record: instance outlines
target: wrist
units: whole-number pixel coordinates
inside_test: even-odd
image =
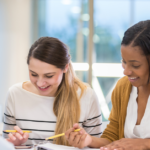
[[[90,147],[94,147],[92,145],[93,141],[93,137],[90,135],[86,135],[89,136],[89,144],[86,146]]]

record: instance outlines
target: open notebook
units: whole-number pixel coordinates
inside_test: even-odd
[[[50,143],[45,143],[47,144],[42,144],[37,146],[36,150],[81,150],[79,149],[74,147],[66,146],[58,145]],[[84,150],[98,150],[100,149],[87,148],[89,147],[81,149]]]

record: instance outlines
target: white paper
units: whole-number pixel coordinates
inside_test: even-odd
[[[37,146],[37,149],[38,150],[38,148],[43,148],[47,150],[81,150],[78,148],[68,146],[58,145],[50,143],[45,143],[47,144],[42,144]],[[86,148],[81,149],[83,150],[98,150],[100,149],[96,149],[86,147]]]
[[[30,149],[14,149],[17,150],[37,150],[33,148],[28,148]]]

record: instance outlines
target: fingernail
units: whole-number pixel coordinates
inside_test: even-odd
[[[23,137],[26,138],[26,136]]]
[[[13,140],[16,140],[15,136],[14,138],[13,136]]]
[[[107,148],[104,149],[107,150]]]
[[[103,150],[103,147],[100,147],[100,150]]]

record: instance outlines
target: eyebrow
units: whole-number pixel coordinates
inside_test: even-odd
[[[49,73],[45,73],[45,75],[51,74],[55,74],[55,72],[51,72]],[[31,72],[37,74],[37,73],[31,70],[30,69]]]
[[[129,60],[129,62],[138,62],[140,61],[134,60]]]

